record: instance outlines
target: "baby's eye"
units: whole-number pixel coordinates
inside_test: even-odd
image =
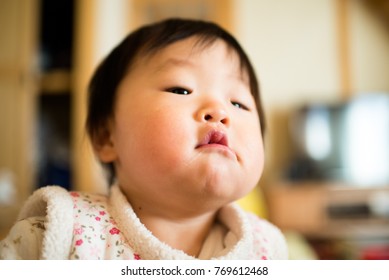
[[[241,103],[233,101],[231,101],[231,104],[236,107],[240,109],[242,109],[248,111],[249,111],[249,108]]]
[[[184,95],[188,95],[192,93],[192,91],[184,88],[178,87],[172,87],[174,88],[169,88],[165,91],[170,92],[176,94]]]

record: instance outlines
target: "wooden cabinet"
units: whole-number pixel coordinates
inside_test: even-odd
[[[378,188],[360,189],[339,184],[325,183],[305,183],[300,184],[282,183],[273,186],[267,191],[270,216],[273,222],[284,229],[295,230],[312,237],[346,237],[350,238],[363,237],[371,237],[380,238],[389,236],[389,188]]]
[[[363,254],[372,248],[384,251],[389,249],[389,187],[381,188],[366,188],[362,189],[340,184],[332,183],[303,182],[299,183],[284,183],[276,183],[267,189],[267,195],[270,220],[285,231],[295,231],[300,233],[315,246],[319,247],[319,256],[323,258],[362,258]],[[336,253],[328,253],[337,249]]]
[[[37,25],[39,9],[39,1],[35,0],[28,1],[22,0],[0,1],[0,184],[0,231],[11,223],[15,218],[20,204],[31,192],[35,174],[33,163],[35,154],[34,144],[34,129],[35,109],[38,78],[37,68],[35,63],[37,47]]]

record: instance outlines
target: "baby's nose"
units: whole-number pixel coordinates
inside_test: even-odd
[[[225,109],[220,106],[215,105],[211,105],[204,108],[200,111],[200,117],[201,121],[206,122],[217,123],[221,123],[225,125],[229,125],[230,121],[230,120],[227,113]]]

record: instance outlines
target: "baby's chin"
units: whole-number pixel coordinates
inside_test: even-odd
[[[257,182],[256,177],[250,175],[245,173],[243,168],[237,165],[233,166],[223,165],[216,166],[208,165],[209,166],[204,166],[199,175],[199,183],[201,187],[202,191],[211,197],[223,197],[230,200],[234,200],[238,199],[242,197],[251,191],[255,186]]]
[[[217,180],[214,178],[209,181],[203,186],[201,191],[203,195],[203,202],[207,201],[210,205],[215,203],[216,207],[220,207],[227,204],[231,203],[240,199],[249,193],[256,186],[252,182],[251,184],[245,180],[241,180],[233,181],[227,179],[221,180]]]
[[[211,192],[213,193],[208,193],[204,195],[204,197],[200,200],[194,201],[196,202],[186,205],[191,208],[193,212],[191,213],[196,213],[196,215],[200,215],[205,213],[216,212],[228,205],[237,201],[250,192],[241,193],[229,194],[217,192]]]

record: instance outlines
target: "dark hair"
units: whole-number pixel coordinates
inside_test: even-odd
[[[139,56],[152,54],[178,41],[195,36],[199,38],[199,43],[207,44],[211,44],[218,39],[223,40],[238,56],[240,61],[241,69],[247,72],[249,79],[249,84],[251,92],[255,100],[261,124],[262,136],[265,130],[265,122],[264,113],[262,108],[258,83],[254,70],[245,52],[235,38],[230,34],[219,26],[213,23],[199,20],[177,19],[168,19],[163,21],[141,27],[128,35],[102,62],[98,67],[91,80],[89,85],[88,110],[86,124],[87,131],[92,141],[101,136],[102,128],[106,127],[108,121],[114,114],[114,110],[118,86],[136,60]],[[114,174],[113,165],[108,163],[111,179]]]

